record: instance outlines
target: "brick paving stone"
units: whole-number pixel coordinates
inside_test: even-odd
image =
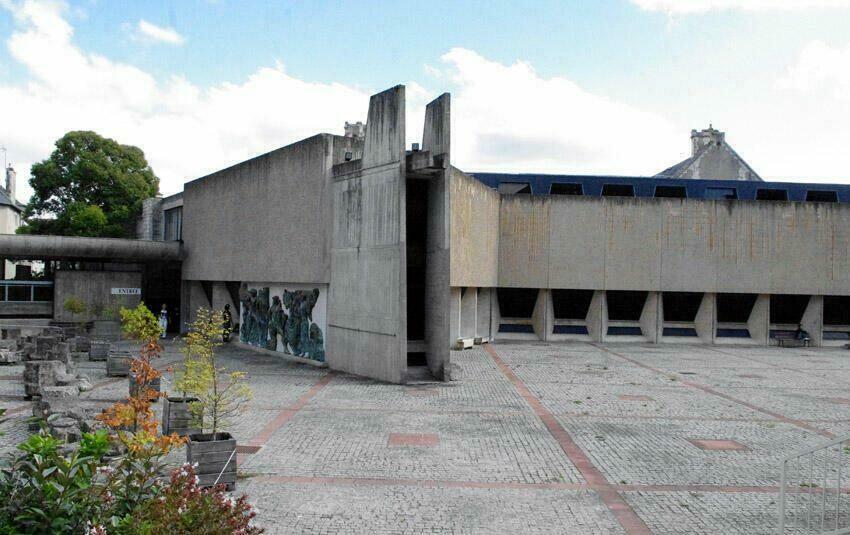
[[[246,371],[255,398],[229,428],[242,447],[238,493],[246,492],[259,508],[258,523],[277,533],[624,533],[608,506],[612,486],[590,487],[531,406],[483,347],[451,353],[458,381],[392,385],[339,373],[317,368],[227,345],[221,349],[221,364]],[[826,438],[776,415],[838,435],[850,433],[849,399],[850,359],[845,349],[784,349],[759,347],[522,342],[493,345],[506,367],[560,424],[591,463],[655,533],[773,533],[776,529],[776,491],[783,456],[825,442]],[[0,380],[0,406],[24,408],[0,427],[0,454],[10,451],[29,434],[24,419],[30,414],[20,381]],[[102,363],[82,360],[76,366],[100,387],[81,396],[92,407],[105,406],[127,395],[127,379],[108,380]],[[391,434],[438,436],[425,442],[431,447],[389,445]],[[700,449],[692,440],[729,440],[746,446],[747,451]],[[180,359],[179,346],[169,340],[159,365],[164,368]],[[264,435],[267,440],[254,454],[245,450],[252,438]],[[169,453],[169,465],[185,461],[184,448]],[[0,368],[0,375],[21,374],[22,365]],[[171,372],[165,372],[163,390],[173,390]]]
[[[324,486],[254,482],[252,478],[239,482],[239,492],[246,492],[259,511],[259,518],[269,534],[316,533],[376,534],[422,533],[491,534],[615,534],[624,533],[593,491],[424,488],[404,486]]]

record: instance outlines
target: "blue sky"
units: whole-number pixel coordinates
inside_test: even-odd
[[[5,103],[0,141],[23,175],[30,163],[48,156],[53,141],[68,129],[90,128],[145,149],[167,192],[179,190],[181,183],[227,164],[288,143],[316,131],[339,131],[344,120],[364,119],[367,95],[400,82],[408,85],[409,112],[415,129],[422,104],[445,90],[454,93],[456,163],[469,170],[652,174],[687,156],[689,130],[714,124],[763,177],[783,180],[850,181],[850,159],[845,155],[850,129],[850,0],[621,0],[510,2],[505,1],[353,2],[227,0],[73,1],[0,0],[0,107]]]

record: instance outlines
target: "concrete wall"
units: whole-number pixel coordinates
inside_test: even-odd
[[[406,381],[406,255],[405,230],[405,91],[402,85],[372,96],[370,100],[366,136],[362,160],[344,168],[352,171],[336,177],[333,185],[332,242],[330,261],[329,313],[327,339],[327,362],[333,368],[397,383]]]
[[[498,192],[490,188],[456,168],[451,168],[451,284],[457,287],[496,287],[498,280],[499,230],[499,212],[500,198]]]
[[[519,195],[502,197],[500,215],[498,286],[512,287],[668,291],[773,293],[827,295],[850,295],[850,270],[844,269],[850,258],[850,206],[841,204],[634,198],[543,197]]]
[[[142,288],[142,272],[79,271],[56,271],[54,285],[54,320],[62,321],[117,320],[117,309],[122,306],[129,308],[137,306],[141,299],[141,295],[111,295],[111,288]],[[81,299],[89,308],[93,307],[101,312],[96,314],[90,311],[83,314],[71,314],[64,309],[64,302],[71,297]],[[153,304],[148,304],[154,313],[158,313],[158,308]],[[114,312],[109,312],[110,307]]]
[[[426,358],[429,370],[435,377],[449,379],[444,372],[449,369],[450,349],[452,343],[449,313],[450,307],[450,296],[452,223],[451,219],[453,194],[451,186],[453,180],[450,154],[451,150],[451,103],[449,94],[443,94],[426,106],[422,150],[430,152],[432,156],[441,156],[443,168],[428,178],[428,224],[426,245],[425,302],[425,328]]]
[[[311,283],[330,282],[331,196],[329,172],[333,161],[334,135],[320,134],[186,184],[183,197],[183,237],[186,257],[183,266],[183,278],[193,280],[237,281],[252,280]]]

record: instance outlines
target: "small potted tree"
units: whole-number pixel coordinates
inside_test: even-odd
[[[162,348],[159,344],[159,338],[162,332],[156,318],[143,302],[133,309],[121,308],[120,313],[122,324],[122,330],[125,336],[141,343],[141,349],[139,355],[131,360],[130,364],[129,387],[129,394],[131,398],[138,398],[147,399],[154,403],[160,396],[160,387],[162,373],[153,366],[152,361],[160,356]]]
[[[191,404],[201,401],[196,397],[192,397],[187,393],[194,387],[193,379],[186,376],[186,369],[190,367],[188,363],[201,358],[209,358],[221,343],[222,326],[217,325],[214,321],[212,310],[200,309],[194,321],[188,324],[188,333],[184,339],[181,351],[184,357],[183,364],[174,370],[174,384],[180,395],[164,395],[162,425],[163,434],[174,433],[183,436],[194,434],[199,434],[203,431],[197,425],[199,418],[193,417]]]
[[[189,435],[187,450],[187,462],[198,464],[197,474],[201,486],[224,484],[230,490],[235,490],[237,473],[236,440],[225,429],[251,398],[251,391],[244,381],[246,373],[238,371],[228,371],[218,363],[215,349],[221,344],[224,325],[222,313],[202,308],[197,311],[197,319],[193,325],[193,330],[198,341],[195,346],[204,349],[195,353],[195,358],[185,360],[183,375],[180,379],[181,388],[198,400],[189,403],[194,425],[203,432]]]

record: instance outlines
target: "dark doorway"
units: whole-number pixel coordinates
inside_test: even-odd
[[[585,320],[594,294],[594,290],[576,290],[552,289],[552,297],[554,316],[555,320]]]
[[[647,298],[648,292],[644,291],[607,291],[606,296],[608,311],[608,319],[616,321],[639,321]]]
[[[407,188],[406,201],[407,294],[407,337],[408,341],[424,342],[425,338],[426,269],[427,255],[428,201],[428,181],[420,179],[409,179],[406,183]],[[424,353],[411,351],[408,354],[408,366],[424,366]]]
[[[179,263],[166,262],[159,264],[148,264],[144,266],[143,277],[142,299],[147,306],[157,316],[163,304],[167,306],[168,316],[168,333],[180,333],[181,275],[181,267]]]

